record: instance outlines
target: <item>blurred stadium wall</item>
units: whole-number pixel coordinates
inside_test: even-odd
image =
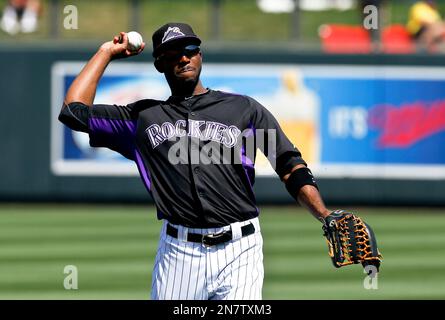
[[[149,198],[133,167],[121,159],[102,151],[88,149],[84,137],[73,135],[56,121],[57,113],[62,104],[63,93],[75,75],[100,44],[119,31],[132,29],[141,30],[148,45],[153,29],[168,20],[190,21],[204,40],[204,81],[209,87],[252,95],[266,105],[277,117],[292,140],[302,151],[318,178],[323,196],[329,204],[398,205],[445,205],[445,106],[445,62],[442,54],[411,53],[393,54],[377,52],[359,53],[325,53],[319,38],[318,27],[323,24],[345,21],[355,26],[361,22],[355,7],[344,11],[342,16],[332,14],[335,9],[316,11],[295,11],[277,14],[261,12],[254,1],[114,1],[91,5],[78,1],[71,2],[79,8],[79,30],[62,29],[64,1],[45,1],[40,28],[37,33],[12,37],[4,34],[0,35],[0,87],[2,95],[0,182],[0,201],[51,201],[146,202]],[[122,98],[131,100],[146,87],[140,83],[149,83],[148,93],[161,96],[167,94],[161,78],[153,69],[149,46],[143,55],[121,62],[113,62],[101,85],[98,98],[106,102]],[[259,203],[289,203],[294,202],[278,179],[260,158],[258,162],[259,172],[255,186]],[[84,13],[90,10],[102,13],[92,18]],[[192,16],[186,6],[193,4],[197,16]],[[401,20],[393,7],[393,23]],[[113,12],[124,12],[116,20]],[[135,5],[142,13],[135,17]],[[60,12],[52,21],[51,12]],[[180,12],[188,12],[184,18]]]

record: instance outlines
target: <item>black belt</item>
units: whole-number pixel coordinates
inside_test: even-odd
[[[233,239],[233,235],[231,230],[226,231],[214,234],[207,234],[187,233],[187,241],[201,243],[207,246],[212,246],[223,243],[227,242]],[[253,234],[255,230],[254,224],[250,223],[241,227],[241,233],[243,237]],[[178,238],[178,229],[167,223],[166,234],[172,237]]]

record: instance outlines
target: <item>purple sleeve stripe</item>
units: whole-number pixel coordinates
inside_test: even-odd
[[[252,169],[254,168],[254,164],[252,160],[246,156],[245,155],[241,155],[242,166],[243,165],[245,167],[252,168]]]
[[[245,172],[251,186],[252,188],[253,186],[252,180],[253,182],[254,180],[255,174],[254,163],[251,159],[246,156],[245,146],[243,145],[240,151],[241,153],[241,160],[242,166]]]
[[[253,183],[255,175],[254,161],[248,157],[247,158],[246,151],[244,143],[240,151],[241,162],[248,179],[251,186],[253,187]],[[247,127],[247,129],[243,132],[243,136],[247,138],[249,137],[253,137],[256,133],[256,129],[254,126],[253,122],[250,122]]]
[[[91,117],[89,120],[89,127],[90,145],[93,147],[106,147],[118,152],[130,159],[134,160],[134,151],[135,147],[134,140],[136,128],[136,120],[107,119]]]
[[[247,127],[248,128],[244,130],[243,135],[243,136],[247,138],[248,137],[254,136],[256,133],[256,128],[255,128],[253,123],[251,122],[250,122]]]
[[[102,133],[113,134],[120,133],[124,133],[128,132],[134,135],[136,127],[136,123],[135,120],[108,119],[91,117],[89,120],[89,126],[90,132],[98,131]]]
[[[135,150],[135,161],[139,171],[140,175],[147,190],[151,193],[151,182],[149,173],[145,166],[144,161],[143,163],[142,157],[140,153],[136,148]]]

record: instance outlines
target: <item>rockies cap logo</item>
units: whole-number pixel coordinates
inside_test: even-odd
[[[178,28],[180,27],[168,27],[167,31],[165,32],[163,37],[162,39],[162,43],[168,41],[177,37],[185,36],[185,34]]]

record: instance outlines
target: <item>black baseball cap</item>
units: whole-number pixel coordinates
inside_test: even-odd
[[[183,43],[200,45],[201,41],[198,37],[194,32],[191,26],[185,23],[167,23],[154,32],[152,36],[153,48],[153,57],[157,57],[162,51],[170,47]]]

